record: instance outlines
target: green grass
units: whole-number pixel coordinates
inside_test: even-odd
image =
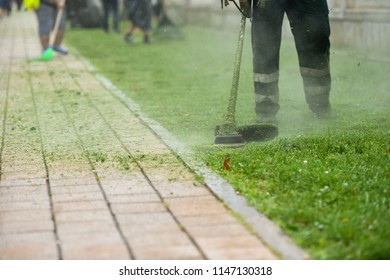
[[[69,30],[66,36],[66,42],[87,58],[118,87],[138,103],[145,114],[159,122],[180,140],[196,149],[198,156],[229,181],[246,198],[248,202],[271,218],[315,259],[390,259],[390,154],[390,100],[388,74],[390,70],[390,64],[372,59],[373,53],[333,45],[331,55],[332,89],[331,98],[334,114],[329,120],[318,120],[310,113],[304,100],[302,84],[293,42],[287,39],[283,41],[281,55],[280,88],[279,137],[275,141],[264,143],[252,143],[243,148],[233,150],[212,148],[214,127],[222,121],[228,102],[238,30],[224,31],[187,26],[183,29],[185,40],[157,40],[150,46],[142,45],[139,35],[134,45],[125,45],[123,37],[115,34],[105,34],[100,30]],[[237,106],[237,123],[249,124],[255,121],[252,76],[250,37],[248,33],[245,44]],[[230,157],[230,170],[223,170],[223,161]]]
[[[390,231],[389,192],[390,173],[389,156],[385,150],[389,143],[384,141],[386,134],[379,132],[368,135],[359,132],[322,136],[300,137],[282,139],[261,145],[255,144],[248,145],[243,153],[240,149],[207,153],[203,156],[213,169],[217,170],[235,186],[237,191],[247,198],[248,202],[275,221],[304,248],[308,249],[314,257],[324,259],[388,259],[390,251],[389,235]],[[224,170],[222,166],[225,159],[229,159],[230,170]]]

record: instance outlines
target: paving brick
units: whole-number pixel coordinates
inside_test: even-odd
[[[64,260],[122,260],[131,259],[126,247],[120,243],[104,244],[99,241],[95,243],[79,243],[74,245],[66,243],[62,245],[62,254]]]
[[[49,200],[41,200],[39,201],[28,201],[8,202],[10,203],[4,202],[0,202],[0,211],[5,211],[24,210],[29,210],[50,209],[50,205]]]
[[[147,162],[143,167],[141,163],[141,165],[144,171],[147,175],[150,180],[153,184],[154,185],[160,184],[162,182],[172,182],[176,181],[179,182],[184,181],[195,180],[195,176],[184,166],[176,165],[177,166],[165,167],[151,167],[147,165]]]
[[[47,196],[47,188],[46,183],[45,185],[29,186],[18,186],[4,187],[0,187],[0,197],[2,197],[4,195],[14,194],[25,193],[33,193],[46,194]]]
[[[222,224],[208,225],[207,227],[198,225],[194,226],[195,225],[184,225],[185,228],[191,235],[199,237],[221,237],[219,236],[228,237],[226,236],[232,237],[245,236],[249,234],[247,229],[242,225],[236,222],[234,223],[226,224]]]
[[[198,216],[183,216],[177,217],[181,224],[182,224],[186,227],[191,226],[198,226],[207,227],[215,225],[229,224],[237,222],[236,218],[226,213],[219,213],[215,214],[210,214]]]
[[[162,155],[170,153],[170,150],[163,144],[154,140],[148,141],[144,139],[140,139],[128,141],[126,140],[128,139],[124,138],[123,139],[124,144],[128,146],[129,151],[135,156],[140,155],[152,154],[153,155],[158,154]]]
[[[140,165],[144,168],[149,169],[154,169],[171,170],[173,169],[180,172],[184,171],[188,172],[189,171],[185,166],[184,168],[183,162],[179,159],[172,153],[167,153],[162,155],[156,154],[146,154],[142,156],[139,156],[135,157],[135,159],[139,165]],[[159,140],[154,138],[155,139],[151,139],[150,144],[153,145],[153,143],[159,142]]]
[[[52,231],[54,230],[54,225],[52,220],[38,220],[40,221],[34,220],[36,221],[18,221],[8,222],[6,223],[0,222],[0,235],[3,234],[9,234],[18,233],[31,232]]]
[[[112,209],[115,214],[128,213],[139,213],[160,212],[166,212],[166,209],[164,205],[160,202],[148,202],[144,203],[115,203],[110,205]]]
[[[90,185],[96,183],[96,179],[92,176],[87,176],[83,178],[72,178],[50,179],[50,185],[52,188],[68,186],[81,185]]]
[[[51,218],[51,214],[49,209],[40,209],[34,210],[29,209],[25,210],[5,211],[0,211],[0,224],[4,223],[15,222],[35,221],[46,220],[50,220]]]
[[[128,195],[129,194],[121,195],[110,195],[109,194],[108,199],[112,204],[119,203],[142,203],[142,202],[146,203],[153,202],[157,202],[161,201],[159,197],[156,193],[151,192],[149,193],[132,194]]]
[[[192,245],[180,245],[168,246],[157,246],[142,247],[134,249],[134,254],[136,259],[141,260],[200,260],[204,259],[199,251]]]
[[[171,210],[175,216],[179,217],[184,216],[200,216],[214,214],[220,214],[227,213],[226,209],[216,198],[211,195],[206,196],[183,197],[179,198],[169,198],[165,199],[166,202]]]
[[[151,185],[146,181],[144,182],[146,183],[140,182],[140,184],[133,184],[128,181],[122,180],[119,182],[126,182],[124,183],[118,183],[117,185],[113,185],[107,186],[103,181],[103,186],[102,186],[105,193],[110,196],[115,195],[122,195],[141,194],[145,194],[149,193],[154,192],[154,191]]]
[[[90,211],[82,211],[64,212],[60,212],[55,214],[57,223],[79,222],[96,221],[103,221],[110,220],[113,218],[108,210],[92,210]]]
[[[210,191],[204,186],[197,182],[193,180],[187,181],[171,181],[161,182],[155,185],[155,187],[160,194],[164,198],[168,198],[200,196],[210,195]]]
[[[0,203],[7,203],[11,204],[15,202],[26,202],[31,201],[39,203],[39,202],[44,201],[48,201],[49,199],[48,192],[47,194],[47,189],[40,189],[42,190],[34,191],[35,192],[23,191],[17,192],[13,191],[12,193],[1,194],[1,201]]]
[[[36,243],[32,243],[21,245],[15,244],[17,245],[1,246],[0,249],[0,259],[5,260],[58,260],[58,254],[55,242]]]
[[[125,236],[133,250],[135,256],[139,259],[200,259],[202,258],[201,254],[186,234],[177,226],[162,226],[151,228],[151,224],[147,227],[142,227],[144,230],[135,229],[134,226],[132,230],[129,226],[123,229]]]
[[[106,193],[111,195],[120,194],[146,193],[151,192],[152,187],[147,179],[143,175],[139,173],[140,174],[133,174],[134,178],[111,179],[100,179],[103,188]]]
[[[66,234],[60,239],[63,257],[65,259],[74,259],[78,260],[91,259],[91,260],[108,259],[113,260],[118,259],[130,259],[130,256],[125,244],[117,232],[108,232],[102,232],[82,234]]]
[[[45,177],[46,173],[45,168],[43,162],[39,164],[28,164],[23,160],[18,159],[14,159],[11,163],[6,161],[4,162],[7,163],[2,165],[2,170],[3,174],[8,173],[12,173],[19,174],[23,173],[28,174],[40,174],[43,172],[45,173],[41,176],[38,177]],[[7,159],[3,157],[2,157],[3,161]]]
[[[58,259],[58,253],[54,233],[52,232],[35,232],[33,233],[9,234],[0,235],[0,259],[6,259],[10,260],[15,259],[23,260],[26,259],[37,259],[39,260]]]
[[[33,186],[46,185],[46,179],[44,178],[33,178],[31,179],[22,179],[4,180],[0,181],[0,187],[4,187],[21,186]]]
[[[278,258],[267,248],[262,249],[258,246],[253,246],[255,247],[247,248],[247,247],[219,249],[208,249],[206,253],[206,258],[213,260],[275,260]]]
[[[104,163],[96,163],[95,169],[101,183],[110,185],[111,182],[113,186],[122,185],[134,185],[134,183],[140,183],[145,180],[145,177],[140,170],[137,164],[133,162],[131,158],[128,158],[127,163],[127,168],[123,169],[119,162],[114,162],[109,166],[103,165]],[[107,145],[111,145],[109,142]],[[127,155],[124,156],[126,159]]]
[[[194,237],[195,241],[199,244],[200,247],[209,259],[276,259],[275,255],[263,244],[255,237],[248,234],[244,236],[229,237],[204,237],[200,238]]]
[[[19,180],[23,179],[27,180],[34,179],[42,179],[42,178],[46,179],[46,173],[44,168],[40,169],[42,170],[27,170],[11,171],[3,170],[2,168],[2,180],[8,181],[9,180]]]
[[[170,213],[166,211],[167,212],[143,213],[121,213],[116,215],[116,217],[121,226],[129,225],[134,226],[140,227],[142,225],[152,224],[161,226],[165,226],[171,224],[176,224],[176,223]]]
[[[43,159],[34,157],[35,158],[23,158],[15,157],[15,154],[11,154],[13,155],[7,157],[7,155],[3,153],[2,156],[3,163],[2,166],[2,171],[5,172],[23,172],[30,173],[30,171],[33,173],[41,171],[45,171],[45,167],[43,161]],[[46,171],[45,174],[46,176]]]
[[[188,236],[178,227],[167,230],[163,227],[159,231],[151,232],[133,232],[125,231],[124,234],[128,241],[132,246],[134,248],[138,248],[154,246],[162,246],[166,247],[170,246],[175,247],[175,246],[188,245],[192,244],[192,243]]]
[[[99,210],[107,210],[108,212],[108,206],[106,202],[107,201],[99,200],[96,200],[92,201],[80,201],[60,202],[56,202],[53,206],[53,210],[55,213],[68,212],[86,211]]]
[[[1,246],[10,245],[21,244],[23,245],[31,243],[42,243],[46,241],[55,241],[55,237],[54,232],[49,231],[51,232],[39,232],[15,234],[7,234],[1,235],[0,242],[0,248]]]
[[[81,192],[67,193],[57,194],[57,193],[52,195],[52,199],[54,204],[60,202],[64,202],[85,201],[93,201],[104,200],[103,194],[99,191],[95,191],[97,192]]]
[[[57,225],[57,229],[58,235],[60,239],[66,239],[66,236],[70,234],[72,235],[77,234],[92,234],[96,233],[116,231],[116,226],[113,220],[106,220],[102,221],[90,221],[76,222],[60,223]]]
[[[123,233],[130,245],[136,257],[140,259],[201,259],[201,254],[197,249],[188,236],[176,222],[168,212],[165,213],[133,214],[118,215],[117,217]]]
[[[51,188],[51,192],[53,195],[66,194],[80,193],[89,192],[100,192],[100,188],[95,182],[94,184],[88,185],[71,185],[65,186],[53,187]]]
[[[157,235],[162,232],[166,233],[171,232],[169,233],[182,232],[183,230],[172,218],[164,223],[155,223],[147,220],[140,222],[136,224],[120,223],[120,227],[125,236],[141,236],[145,234],[146,235]]]

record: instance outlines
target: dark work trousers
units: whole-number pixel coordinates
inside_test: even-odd
[[[103,24],[103,28],[107,33],[109,30],[109,15],[111,10],[112,10],[113,18],[113,29],[117,32],[119,32],[119,21],[118,4],[118,0],[103,0],[103,7],[104,13]]]
[[[303,80],[306,101],[313,112],[319,115],[330,110],[329,97],[331,82],[329,65],[330,33],[330,28],[328,14],[328,8],[326,0],[257,0],[254,4],[252,27],[252,38],[254,81],[257,121],[265,120],[274,118],[279,109],[279,90],[278,86],[279,74],[279,57],[281,41],[283,17],[286,13],[294,37],[296,49],[298,54],[300,70]]]

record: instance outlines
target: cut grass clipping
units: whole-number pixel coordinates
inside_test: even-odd
[[[334,116],[327,120],[318,120],[309,111],[305,102],[297,58],[293,41],[284,38],[281,51],[280,86],[279,136],[276,140],[265,143],[251,143],[237,151],[212,148],[214,127],[222,121],[221,117],[225,112],[231,85],[231,80],[239,23],[237,29],[219,30],[188,26],[182,28],[185,40],[159,40],[154,38],[154,44],[146,46],[141,43],[126,45],[121,35],[106,34],[100,30],[69,30],[66,37],[67,44],[89,60],[120,89],[139,104],[143,112],[160,123],[181,141],[195,148],[199,155],[210,167],[224,176],[249,203],[267,215],[316,259],[390,259],[390,169],[390,118],[388,86],[388,76],[390,64],[382,60],[389,53],[367,52],[332,45],[331,56],[332,88],[331,99]],[[255,121],[250,40],[250,34],[246,34],[243,54],[236,112],[237,125],[251,125]],[[137,43],[143,39],[135,37]],[[123,21],[122,30],[126,27]]]

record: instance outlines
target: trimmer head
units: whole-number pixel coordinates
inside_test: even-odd
[[[245,145],[246,143],[241,134],[233,134],[231,135],[217,135],[215,139],[214,144],[218,146],[233,147],[240,147]]]
[[[219,146],[234,147],[239,147],[244,146],[248,142],[257,142],[270,141],[278,136],[278,127],[274,124],[262,123],[264,124],[259,123],[257,124],[247,125],[236,127],[232,125],[227,124],[221,125],[217,125],[215,129],[215,133],[216,137],[214,143],[214,144]]]
[[[242,136],[238,133],[236,128],[235,125],[231,124],[224,124],[220,125],[215,126],[215,132],[214,130],[216,137],[214,143],[215,145],[229,147],[239,147],[244,146],[246,142],[245,141]]]
[[[259,124],[248,125],[237,127],[237,133],[241,135],[243,139],[247,142],[264,141],[268,141],[273,139],[277,137],[278,135],[278,128],[276,125],[272,124],[264,123],[265,124],[257,123]]]

